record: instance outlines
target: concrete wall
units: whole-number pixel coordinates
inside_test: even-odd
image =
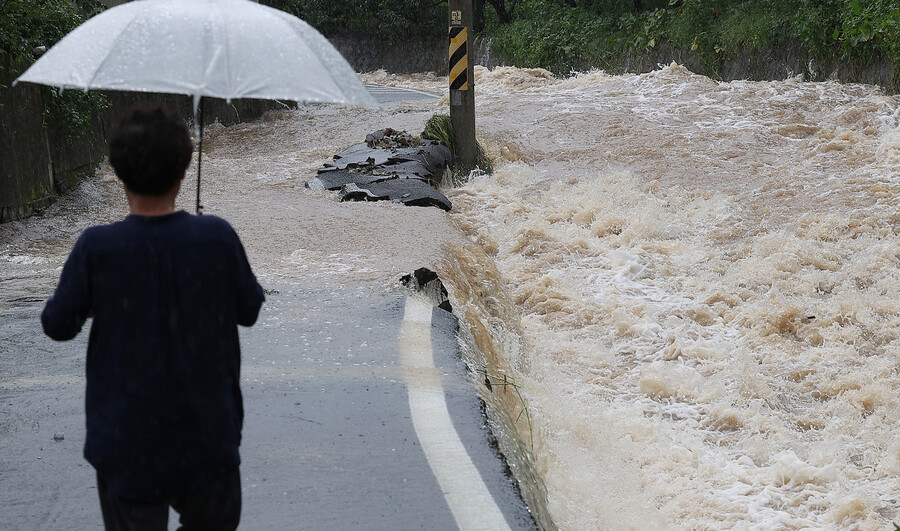
[[[31,86],[24,86],[5,91],[0,98],[0,171],[0,222],[23,217],[50,203],[56,187],[50,154],[49,135],[42,125],[41,89]],[[13,77],[6,69],[0,69],[0,85],[9,85]]]
[[[391,44],[381,39],[376,39],[363,36],[336,36],[328,39],[357,72],[369,72],[381,69],[394,73],[438,72],[446,75],[448,67],[448,55],[449,39],[443,39],[415,41],[406,41],[396,44]]]
[[[898,89],[895,65],[885,58],[877,57],[863,63],[855,63],[837,57],[829,60],[815,60],[800,42],[787,42],[775,48],[757,50],[751,53],[741,52],[730,58],[712,64],[704,61],[699,55],[689,50],[663,46],[649,53],[644,50],[634,50],[621,56],[619,64],[610,69],[610,73],[621,73],[625,72],[640,73],[648,72],[675,61],[693,72],[726,81],[743,79],[752,80],[780,80],[799,75],[810,81],[836,80],[847,83],[863,83],[880,86],[890,93],[896,93]]]

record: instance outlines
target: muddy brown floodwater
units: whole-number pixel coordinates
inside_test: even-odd
[[[536,454],[550,494],[550,509],[559,526],[569,529],[665,527],[675,529],[885,529],[898,517],[900,456],[898,381],[900,248],[898,100],[870,86],[785,81],[719,83],[672,64],[645,75],[609,76],[595,72],[559,81],[540,71],[501,69],[480,72],[480,131],[503,162],[494,176],[479,178],[451,194],[456,222],[493,257],[522,319],[522,348],[511,354],[541,438]]]
[[[469,331],[479,345],[495,345],[527,405],[530,430],[517,423],[522,439],[533,439],[535,466],[547,489],[551,517],[563,529],[887,529],[900,513],[900,303],[900,104],[872,86],[788,81],[720,83],[671,64],[649,74],[616,76],[595,72],[558,80],[544,71],[509,68],[476,71],[479,135],[495,162],[496,172],[446,192],[455,206],[449,217],[436,210],[411,224],[403,206],[380,204],[338,204],[333,193],[306,190],[302,185],[335,151],[384,126],[418,133],[431,113],[447,111],[447,101],[402,103],[378,111],[322,106],[270,113],[260,122],[210,129],[204,145],[204,205],[234,223],[263,282],[338,283],[347,276],[373,284],[417,266],[404,259],[411,240],[358,224],[360,210],[377,223],[402,227],[433,256],[442,256],[450,290],[466,316],[488,316]],[[4,312],[47,296],[74,238],[89,224],[119,219],[125,212],[119,188],[107,169],[38,218],[0,226],[0,282]],[[8,361],[32,340],[12,330],[1,348],[5,383],[42,368]],[[446,77],[372,74],[365,81],[446,93]],[[182,194],[181,207],[191,210],[191,194]],[[479,246],[465,245],[457,230]]]

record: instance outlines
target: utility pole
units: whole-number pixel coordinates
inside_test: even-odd
[[[449,50],[450,85],[450,117],[457,148],[458,159],[455,164],[462,171],[467,173],[476,167],[475,110],[474,84],[473,25],[473,15],[472,0],[449,0],[450,25],[449,30],[450,43]]]

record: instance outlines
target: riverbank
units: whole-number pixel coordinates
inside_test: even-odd
[[[697,73],[718,80],[776,80],[797,76],[809,81],[838,80],[843,82],[877,84],[893,94],[900,89],[900,48],[894,35],[900,34],[900,10],[888,2],[874,1],[863,4],[856,0],[832,0],[826,3],[782,1],[766,2],[643,2],[643,8],[636,10],[629,2],[599,1],[572,6],[550,0],[526,0],[516,9],[513,21],[505,25],[489,16],[483,36],[490,41],[495,54],[506,64],[530,68],[544,68],[561,75],[600,69],[612,74],[648,72],[674,61]]]

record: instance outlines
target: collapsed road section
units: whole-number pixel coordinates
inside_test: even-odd
[[[450,201],[438,190],[451,159],[451,151],[439,141],[422,139],[391,129],[383,129],[366,136],[366,142],[353,145],[335,155],[332,162],[320,169],[316,177],[305,183],[306,188],[338,191],[342,201],[391,201],[413,206],[434,206],[449,212],[452,206]]]

